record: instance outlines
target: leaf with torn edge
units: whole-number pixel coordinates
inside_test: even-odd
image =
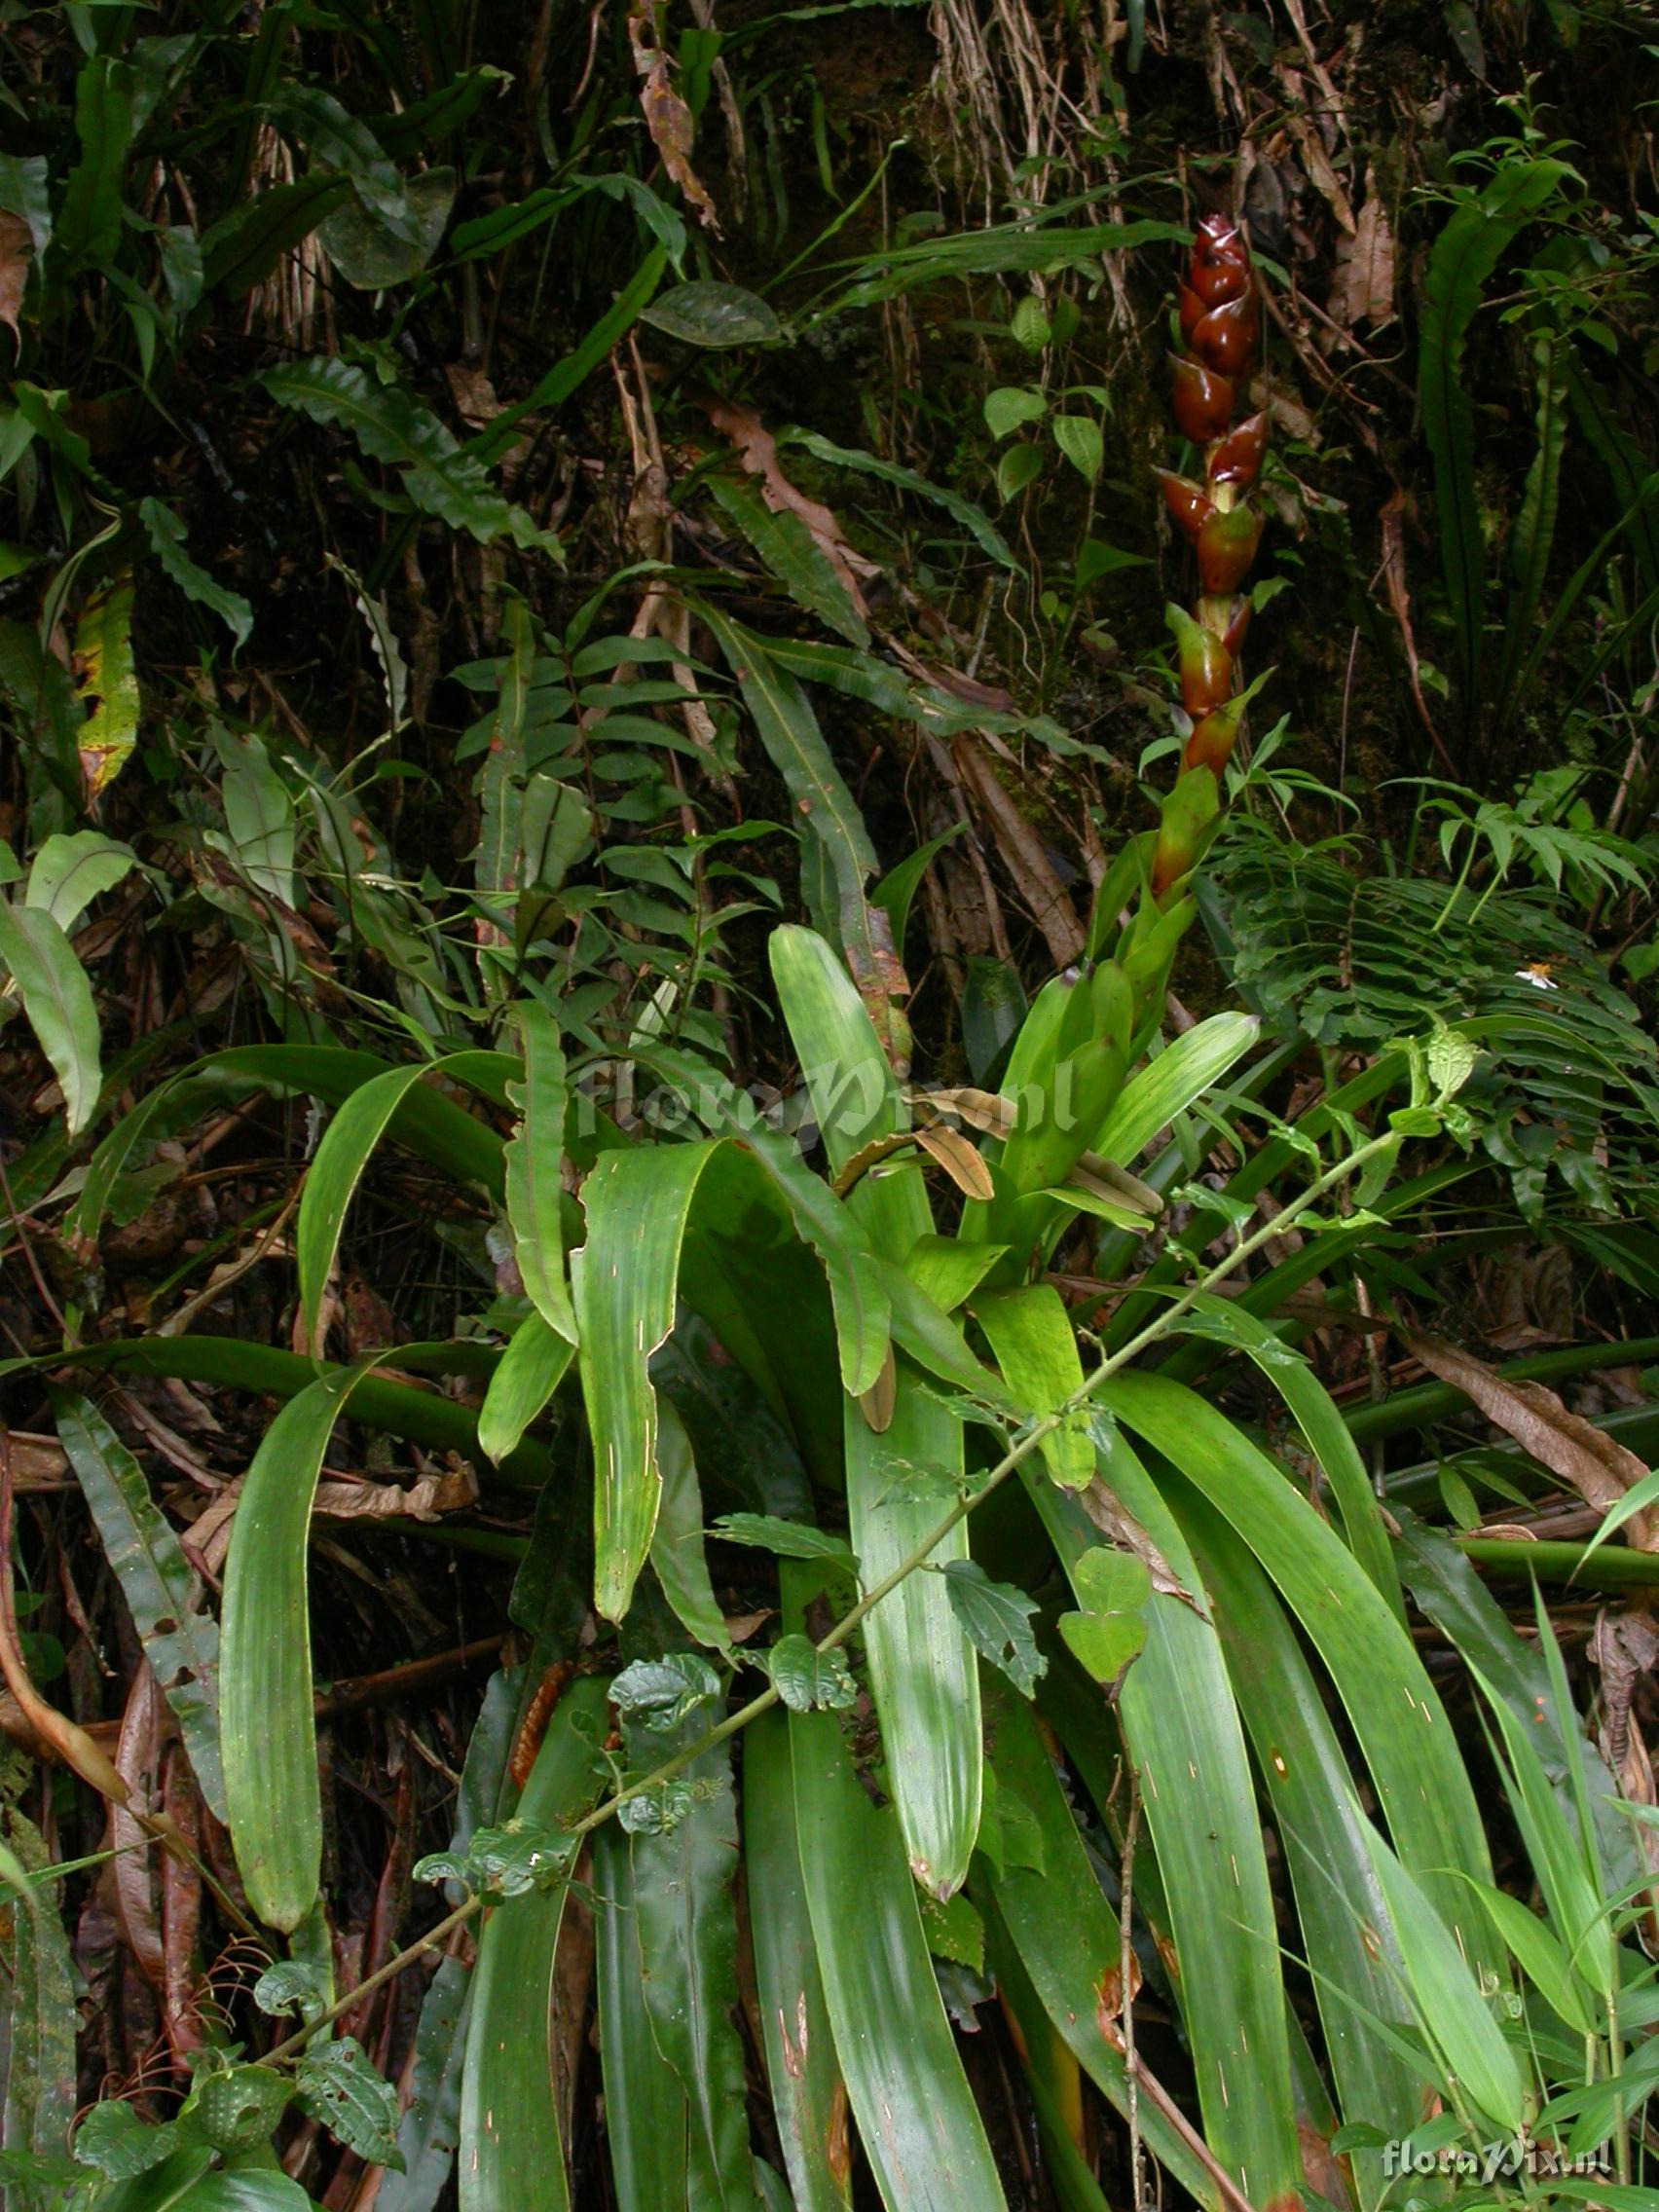
[[[201,1583],[188,1565],[174,1531],[151,1496],[142,1468],[88,1399],[66,1390],[53,1390],[52,1401],[58,1433],[98,1531],[104,1554],[120,1585],[148,1659],[174,1717],[204,1800],[220,1822],[227,1818],[219,1743],[218,1688],[219,1626],[203,1608]]]
[[[991,1582],[980,1566],[971,1560],[953,1560],[941,1567],[955,1618],[980,1655],[1007,1676],[1025,1696],[1032,1696],[1038,1679],[1047,1672],[1047,1661],[1035,1644],[1030,1620],[1038,1609],[1035,1602],[1014,1586]]]

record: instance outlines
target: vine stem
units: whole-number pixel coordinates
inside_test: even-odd
[[[1370,1140],[1321,1176],[1176,1298],[1114,1353],[1109,1354],[1058,1407],[1027,1428],[973,1492],[962,1496],[910,1553],[857,1602],[816,1643],[821,1656],[843,1646],[876,1606],[912,1573],[925,1567],[940,1543],[1067,1420],[1086,1408],[1106,1383],[1152,1344],[1163,1338],[1185,1312],[1269,1242],[1281,1236],[1295,1219],[1397,1143],[1392,1135]],[[650,1772],[623,1786],[563,1831],[572,1846],[616,1816],[625,1804],[675,1778],[707,1752],[732,1737],[781,1702],[780,1692],[771,1684]],[[491,1900],[488,1892],[478,1892],[302,2028],[265,2054],[264,2064],[296,2056],[312,2038],[472,1919]]]

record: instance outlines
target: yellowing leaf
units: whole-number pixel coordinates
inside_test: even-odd
[[[124,572],[87,605],[77,623],[74,653],[75,692],[90,712],[77,739],[79,757],[89,798],[95,798],[121,771],[136,741],[140,701],[132,655],[130,631],[133,595],[129,574]]]

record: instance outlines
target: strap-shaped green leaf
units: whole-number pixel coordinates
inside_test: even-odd
[[[866,1646],[906,1853],[918,1882],[943,1899],[965,1878],[978,1825],[982,1772],[977,1667],[939,1573],[911,1573],[867,1616]],[[859,994],[824,940],[805,929],[779,929],[770,953],[783,1008],[831,1164],[839,1168],[861,1146],[899,1127],[903,1109],[895,1080]],[[905,1560],[940,1519],[939,1486],[961,1482],[965,1461],[962,1424],[927,1383],[905,1367],[896,1372],[891,1421],[877,1434],[857,1398],[844,1402],[843,1430],[850,1534],[866,1591]],[[897,1317],[901,1302],[929,1306],[903,1278],[902,1261],[934,1226],[921,1172],[909,1165],[858,1183],[846,1202],[877,1253],[893,1266],[887,1279]],[[932,1565],[968,1558],[965,1522],[937,1546]],[[962,1341],[952,1322],[937,1314],[945,1338]]]
[[[889,1342],[890,1299],[866,1235],[846,1207],[811,1169],[790,1140],[759,1122],[750,1101],[707,1063],[672,1047],[646,1047],[640,1052],[640,1063],[668,1083],[713,1125],[736,1139],[715,1164],[707,1190],[708,1228],[729,1245],[736,1221],[747,1223],[758,1198],[775,1218],[787,1209],[799,1235],[811,1246],[825,1270],[833,1309],[842,1383],[856,1395],[870,1387],[884,1365]],[[768,1195],[752,1187],[762,1179],[772,1187]]]
[[[1419,1875],[1473,1963],[1501,1974],[1503,1954],[1471,1891],[1440,1870],[1454,1868],[1490,1883],[1491,1863],[1469,1775],[1444,1708],[1409,1636],[1353,1555],[1263,1454],[1233,1422],[1190,1389],[1153,1374],[1124,1374],[1104,1386],[1101,1403],[1145,1438],[1211,1500],[1260,1561],[1321,1656],[1355,1729],[1400,1858]]]
[[[7,2150],[60,2155],[75,2107],[75,2010],[68,1941],[53,1891],[38,1877],[31,1878],[12,1851],[0,1843],[0,1880],[12,1900],[11,1955],[5,2025],[8,2063],[4,2088],[3,2136]]]
[[[334,356],[316,354],[285,363],[265,372],[261,380],[273,398],[319,423],[347,427],[368,456],[399,467],[404,492],[418,508],[486,544],[505,532],[526,542],[528,519],[495,489],[481,463],[461,448],[432,411],[399,385],[377,385],[363,369]],[[530,526],[528,535],[547,550],[556,549],[553,538]]]
[[[577,1330],[564,1271],[562,1158],[564,1149],[567,1093],[565,1064],[556,1022],[541,1005],[527,999],[516,1009],[524,1057],[524,1080],[509,1092],[522,1113],[518,1129],[505,1150],[506,1210],[514,1237],[515,1257],[526,1292],[549,1328],[573,1345]]]
[[[295,1235],[302,1320],[306,1339],[313,1351],[320,1352],[317,1332],[321,1304],[351,1198],[373,1153],[400,1109],[428,1074],[445,1074],[463,1081],[471,1070],[488,1077],[498,1071],[498,1054],[461,1051],[433,1061],[387,1069],[362,1083],[344,1098],[319,1142],[306,1179]]]
[[[752,1724],[743,1737],[744,1859],[761,2031],[773,2110],[797,2212],[845,2212],[850,2202],[851,2165],[844,2083],[836,2061],[804,1889],[795,1817],[791,1748],[786,1715],[774,1710]]]
[[[807,696],[794,677],[772,661],[763,640],[741,628],[717,608],[702,603],[698,611],[709,624],[735,678],[765,750],[785,782],[802,827],[821,843],[830,861],[841,905],[863,903],[863,885],[876,869],[876,857],[860,811],[831,756]]]
[[[78,1233],[92,1239],[97,1235],[115,1182],[141,1144],[188,1124],[213,1101],[260,1086],[339,1105],[370,1081],[388,1072],[387,1062],[370,1053],[335,1047],[296,1044],[233,1048],[210,1055],[184,1070],[118,1123],[93,1152],[74,1220]],[[496,1132],[429,1086],[416,1084],[405,1092],[390,1123],[390,1133],[440,1169],[464,1182],[477,1182],[498,1201],[503,1188],[502,1141]],[[462,1054],[467,1080],[498,1103],[506,1104],[505,1084],[519,1072],[511,1056],[481,1051]]]
[[[362,1378],[354,1394],[354,1414],[368,1425],[434,1450],[474,1457],[480,1453],[478,1436],[469,1408],[436,1390],[387,1379],[386,1370],[401,1368],[409,1374],[464,1377],[471,1382],[488,1382],[501,1357],[485,1344],[461,1340],[387,1349],[377,1354],[377,1371]],[[350,1372],[275,1347],[227,1337],[188,1335],[117,1341],[83,1347],[77,1363],[94,1372],[131,1372],[221,1384],[291,1400],[322,1375]],[[534,1440],[521,1442],[499,1463],[499,1480],[514,1487],[538,1488],[547,1480],[548,1458],[545,1447]]]
[[[588,1240],[571,1258],[580,1370],[595,1459],[595,1602],[602,1615],[616,1621],[626,1612],[638,1574],[645,1562],[657,1518],[661,1482],[656,1462],[657,1398],[647,1371],[649,1358],[673,1327],[682,1245],[697,1182],[718,1145],[705,1142],[605,1153],[583,1185]]]
[[[1182,1035],[1127,1081],[1105,1124],[1089,1148],[1121,1165],[1130,1165],[1161,1129],[1200,1097],[1253,1046],[1261,1025],[1254,1015],[1226,1012],[1209,1017]]]
[[[1436,1912],[1424,1890],[1379,1836],[1368,1830],[1374,1863],[1400,1943],[1407,1977],[1423,2034],[1444,2064],[1446,2089],[1455,2084],[1464,2098],[1510,2138],[1521,2138],[1529,2101],[1516,2056],[1505,2040],[1477,1974],[1447,1922]]]
[[[567,2212],[570,2200],[549,2031],[554,1961],[569,1888],[562,1884],[550,1891],[534,1889],[494,1907],[484,1927],[472,1982],[461,2096],[459,2180],[461,2212]],[[570,1684],[553,1717],[519,1803],[519,1818],[552,1826],[582,1812],[599,1791],[594,1747],[604,1732],[608,1683],[589,1676]]]
[[[313,1382],[284,1406],[271,1425],[243,1480],[225,1565],[221,1652],[221,1727],[226,1798],[233,1844],[250,1903],[267,1926],[291,1933],[316,1899],[321,1858],[321,1818],[313,1712],[313,1689],[307,1585],[309,1521],[317,1479],[332,1430],[362,1375],[347,1368]]]
[[[375,2212],[431,2212],[448,2184],[459,2137],[461,2083],[463,2063],[471,1984],[469,1969],[459,1957],[442,1957],[424,1999],[416,2029],[413,2071],[407,2107],[397,2133],[398,2148],[404,2162],[402,2171],[388,2171],[382,2177]]]
[[[712,1585],[704,1544],[704,1515],[697,1467],[689,1436],[673,1401],[665,1394],[658,1399],[658,1464],[662,1479],[660,1509],[650,1550],[651,1563],[668,1603],[689,1635],[705,1646],[732,1656],[726,1625]]]
[[[1314,1987],[1343,2115],[1404,2136],[1418,2120],[1422,2090],[1419,2073],[1373,2022],[1400,2026],[1410,2020],[1400,1997],[1398,1945],[1369,1850],[1367,1825],[1345,1752],[1324,1706],[1318,1684],[1266,1574],[1218,1514],[1198,1494],[1185,1491],[1174,1502],[1215,1610],[1230,1676],[1245,1721],[1294,1887],[1304,1953],[1315,1969]],[[1381,2185],[1381,2162],[1371,2157],[1368,2178]]]
[[[1119,2112],[1126,2111],[1128,2088],[1123,2049],[1102,2032],[1102,1989],[1121,1974],[1121,1926],[1094,1874],[1049,1752],[1027,1702],[999,1682],[986,1693],[998,1805],[1014,1803],[1035,1830],[1035,1866],[1010,1854],[999,1869],[983,1852],[976,1859],[971,1887],[975,1901],[984,1907],[995,1956],[999,1920],[1050,2021],[1088,2074]],[[1138,2108],[1149,2151],[1201,2204],[1214,2201],[1215,2185],[1185,2139],[1145,2097]]]
[[[1205,2142],[1254,2204],[1289,2201],[1301,2177],[1277,1929],[1244,1735],[1214,1625],[1183,1598],[1156,1589],[1146,1605],[1147,1643],[1124,1675],[1118,1705],[1127,1751],[1136,1765],[1178,1970],[1172,1981],[1190,2041]],[[1179,1527],[1124,1437],[1113,1432],[1101,1456],[1100,1478],[1150,1536],[1186,1592],[1202,1587]],[[1032,1474],[1026,1484],[1069,1575],[1098,1542],[1098,1531],[1079,1501]],[[1080,1579],[1073,1588],[1087,1610],[1088,1587]]]
[[[478,1443],[486,1455],[498,1465],[517,1450],[526,1430],[547,1406],[574,1356],[573,1345],[551,1329],[538,1311],[526,1316],[514,1332],[489,1384],[478,1418]]]
[[[597,1831],[591,1863],[595,1898],[598,2008],[608,2146],[618,2212],[658,2212],[687,2203],[687,2105],[680,2080],[659,2049],[645,2003],[635,1886],[628,1837],[612,1823]]]
[[[1425,436],[1434,464],[1436,515],[1468,719],[1477,712],[1486,578],[1483,520],[1476,485],[1473,404],[1461,374],[1468,330],[1500,252],[1568,173],[1559,161],[1540,159],[1506,162],[1482,193],[1463,199],[1442,229],[1431,252],[1424,289],[1419,358],[1419,393]]]
[[[834,1712],[791,1713],[789,1731],[803,1883],[834,2042],[861,2139],[888,2212],[1002,2212],[1005,2202],[985,2134],[958,2056],[922,1929],[915,1886],[905,1865],[905,1847],[892,1810],[877,1810],[859,1783]],[[782,1562],[785,1626],[797,1631],[825,1577],[813,1563]]]
[[[1266,1321],[1236,1301],[1202,1292],[1194,1298],[1191,1323],[1183,1324],[1183,1333],[1199,1334],[1232,1345],[1250,1358],[1289,1409],[1336,1497],[1348,1546],[1403,1624],[1406,1619],[1399,1576],[1375,1492],[1353,1437],[1341,1413],[1304,1356],[1285,1342]]]
[[[1500,726],[1519,702],[1519,678],[1538,630],[1545,580],[1555,535],[1567,428],[1568,407],[1565,374],[1569,346],[1559,332],[1539,332],[1532,341],[1531,351],[1536,381],[1535,427],[1537,443],[1511,535],[1510,562],[1513,580],[1505,615],[1499,668],[1493,694],[1493,711]]]
[[[636,1832],[629,1840],[645,2001],[658,2048],[682,2084],[687,2107],[688,2203],[717,2212],[756,2212],[745,2093],[744,2057],[734,2022],[737,2000],[737,1933],[732,1888],[737,1869],[737,1825],[728,1745],[720,1744],[700,1754],[685,1771],[691,1798],[683,1816],[658,1832]],[[702,1723],[693,1717],[685,1732],[695,1736]]]

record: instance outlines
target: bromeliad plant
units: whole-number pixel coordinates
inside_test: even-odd
[[[76,1198],[72,1241],[88,1255],[156,1142],[261,1085],[328,1111],[297,1208],[298,1352],[186,1334],[75,1348],[76,1364],[255,1387],[285,1400],[245,1474],[231,1532],[218,1635],[136,1463],[88,1398],[60,1396],[58,1425],[209,1808],[228,1825],[249,1916],[288,1948],[253,1996],[293,2027],[257,2058],[213,2043],[166,2126],[102,2107],[75,2131],[48,2068],[13,2076],[38,2200],[90,2212],[304,2204],[270,2146],[289,2105],[381,2166],[377,2212],[429,2212],[456,2158],[462,2212],[566,2212],[554,2038],[572,2028],[561,1945],[577,1888],[592,1903],[610,2179],[623,2211],[852,2202],[850,2126],[885,2203],[996,2212],[1004,2186],[945,2006],[999,2000],[1067,2203],[1096,2206],[1084,2081],[1123,2116],[1137,2198],[1143,2153],[1211,2212],[1291,2206],[1305,2187],[1375,2202],[1384,2140],[1409,2134],[1441,2082],[1413,2006],[1425,1957],[1488,2070],[1474,2095],[1501,2125],[1530,2118],[1491,2046],[1508,2046],[1509,1952],[1531,1962],[1499,1907],[1474,1793],[1443,1705],[1407,1631],[1397,1558],[1351,1435],[1276,1318],[1287,1292],[1334,1267],[1400,1199],[1387,1181],[1404,1137],[1434,1131],[1468,1060],[1420,1055],[1406,1121],[1367,1125],[1404,1064],[1397,1054],[1253,1148],[1221,1191],[1194,1180],[1202,1125],[1255,1113],[1254,1021],[1223,1013],[1163,1045],[1162,999],[1236,717],[1239,555],[1237,430],[1220,414],[1208,438],[1188,757],[1161,830],[1131,841],[1101,882],[1085,960],[1036,995],[996,1091],[908,1089],[898,1039],[824,934],[786,926],[770,938],[771,978],[824,1155],[821,1168],[695,1051],[697,968],[667,974],[626,1039],[586,1031],[513,902],[545,898],[510,856],[481,889],[478,1003],[496,1010],[496,1046],[394,1064],[321,1040],[219,1052],[141,1104],[97,1148]],[[520,1558],[509,1612],[532,1656],[494,1683],[469,1752],[454,1847],[424,1872],[459,1885],[446,1917],[354,1990],[334,1987],[308,1617],[309,1516],[330,1440],[342,1419],[465,1457],[536,1504],[529,1542],[463,1526],[450,1535]],[[488,1223],[499,1292],[464,1339],[330,1363],[327,1316],[353,1198],[386,1139],[426,1161]],[[1194,256],[1186,388],[1232,391],[1254,340],[1247,252],[1213,224]],[[440,1947],[404,2113],[341,2022],[391,1975]],[[1272,1384],[1317,1475],[1312,1498],[1262,1440],[1193,1386],[1220,1346]],[[24,1877],[17,1954],[37,2028],[70,1984],[60,1929]],[[719,1601],[737,1545],[776,1555],[781,1634],[751,1649]],[[746,1989],[786,2179],[753,2149],[738,2005]],[[793,707],[747,634],[708,622],[737,680]],[[830,826],[858,819],[826,749],[795,746]],[[843,943],[874,942],[853,850],[836,875]],[[1134,1999],[1144,1972],[1168,2025],[1150,2060]],[[1315,2003],[1293,2008],[1281,1962],[1291,1923]],[[1067,1309],[1054,1262],[1092,1268],[1088,1307]],[[123,1787],[69,1734],[64,1754],[113,1795]],[[523,632],[526,690],[556,689]],[[663,1130],[626,1109],[654,1085]],[[1274,1891],[1264,1814],[1290,1885]]]

